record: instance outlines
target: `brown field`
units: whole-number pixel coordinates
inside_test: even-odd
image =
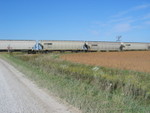
[[[128,70],[132,70],[142,72],[150,72],[150,51],[129,51],[127,52],[102,52],[84,53],[70,54],[66,54],[60,57],[62,58],[62,59],[70,61],[84,64],[88,64],[93,65],[107,67],[115,68]]]

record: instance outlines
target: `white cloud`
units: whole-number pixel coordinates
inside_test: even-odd
[[[132,12],[145,9],[148,8],[150,8],[150,4],[143,4],[145,5],[141,5],[133,7],[124,11],[122,11],[117,14],[112,16],[113,17],[120,17],[129,13]]]
[[[123,11],[116,14],[111,17],[120,17],[128,13],[130,11],[128,10],[124,11]]]
[[[150,21],[146,21],[145,24],[150,25]]]
[[[113,26],[115,26],[111,28],[113,28],[113,31],[121,33],[130,31],[134,29],[140,29],[145,28],[145,26],[142,21],[145,20],[149,20],[150,18],[150,13],[146,14],[144,15],[146,16],[141,16],[143,15],[136,17],[138,16],[134,16],[126,17],[127,14],[137,12],[137,11],[146,9],[150,8],[150,4],[145,4],[143,5],[139,5],[131,8],[124,11],[122,11],[117,14],[111,17],[114,17],[108,22]],[[144,23],[148,25],[150,24],[150,21],[148,21],[146,22]]]
[[[119,33],[126,32],[132,29],[132,26],[128,23],[124,23],[122,24],[116,24],[113,29],[114,31]]]
[[[98,30],[90,30],[90,33],[96,36],[100,36],[98,35],[100,34]]]
[[[118,18],[112,19],[108,22],[111,23],[120,23],[124,22],[129,23],[133,22],[135,20],[131,17],[120,17],[122,18]]]
[[[145,5],[140,5],[133,8],[132,10],[139,10],[144,9],[150,7],[150,4],[143,4]]]
[[[150,19],[150,13],[146,14],[143,18],[144,19]]]
[[[138,16],[136,15],[134,15],[134,13],[137,13],[137,11],[141,11],[145,9],[149,9],[150,8],[150,4],[143,4],[145,5],[141,5],[133,7],[124,11],[120,12],[117,14],[110,17],[111,18],[103,21],[104,22],[100,21],[96,21],[91,23],[95,26],[92,28],[97,30],[90,30],[90,33],[96,36],[102,35],[107,36],[107,35],[110,36],[113,34],[119,34],[123,33],[132,32],[134,30],[141,29],[141,30],[146,28],[149,27],[150,23],[149,18],[150,20],[150,13],[147,13],[147,15],[145,11],[145,14],[141,13],[140,12]],[[132,15],[130,14],[132,14],[133,13],[132,17],[131,15],[130,17],[128,14]],[[100,31],[101,29],[101,33]]]

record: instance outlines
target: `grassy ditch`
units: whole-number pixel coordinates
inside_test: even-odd
[[[80,109],[85,113],[150,113],[150,105],[149,101],[150,101],[149,91],[150,86],[149,82],[150,78],[150,74],[146,73],[142,73],[127,71],[123,71],[112,69],[108,69],[103,67],[99,67],[77,64],[67,62],[59,59],[59,54],[41,55],[31,55],[16,54],[12,55],[2,55],[6,59],[10,61],[20,69],[40,86],[46,88],[55,94],[69,103]]]

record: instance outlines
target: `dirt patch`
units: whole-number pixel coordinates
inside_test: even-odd
[[[150,51],[129,51],[127,52],[102,52],[86,53],[68,54],[61,56],[62,59],[74,62],[86,64],[102,66],[107,67],[122,69],[138,71],[143,72],[150,72]]]

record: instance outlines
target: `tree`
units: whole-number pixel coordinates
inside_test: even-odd
[[[121,37],[121,35],[116,37],[117,38],[116,42],[121,42],[122,35]]]

